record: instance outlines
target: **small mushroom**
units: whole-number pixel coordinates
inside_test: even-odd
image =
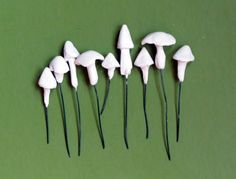
[[[103,134],[102,126],[101,122],[100,107],[98,94],[97,90],[96,85],[98,81],[98,76],[95,62],[97,61],[95,60],[104,60],[104,57],[99,53],[95,51],[91,50],[90,50],[83,53],[78,56],[75,62],[76,65],[80,65],[87,68],[87,70],[89,78],[90,83],[94,88],[95,93],[97,101],[97,105],[98,121],[98,126],[99,134],[103,149],[104,147],[105,149],[105,144]]]
[[[106,69],[108,70],[108,77],[109,77],[107,81],[107,86],[106,93],[104,99],[102,108],[100,113],[102,114],[105,108],[109,93],[110,87],[110,82],[114,75],[114,72],[116,68],[120,67],[119,63],[118,62],[112,53],[109,53],[105,58],[103,62],[102,61],[102,66]]]
[[[128,28],[127,25],[123,24],[121,29],[119,35],[117,46],[118,50],[119,48],[121,52],[120,57],[120,73],[125,76],[125,93],[124,91],[125,99],[125,104],[124,110],[125,108],[124,115],[124,139],[127,150],[129,148],[128,144],[127,131],[128,113],[128,77],[131,73],[132,66],[132,62],[130,54],[130,49],[134,48],[134,45]]]
[[[64,47],[64,59],[68,62],[70,70],[71,85],[72,85],[75,90],[74,89],[75,95],[75,100],[77,104],[77,112],[78,116],[77,121],[78,139],[78,154],[80,157],[81,139],[81,119],[80,108],[79,97],[77,88],[78,86],[78,82],[76,70],[75,59],[79,56],[79,52],[78,51],[75,47],[71,41],[66,41]]]
[[[188,63],[189,62],[194,61],[194,55],[192,53],[191,49],[188,45],[184,45],[174,54],[173,59],[177,61],[178,63],[178,77],[179,81],[178,98],[177,117],[176,136],[176,140],[178,143],[179,137],[180,120],[181,102],[181,93],[182,83],[184,80],[185,73],[186,67]]]
[[[68,142],[67,132],[66,115],[64,100],[62,89],[61,83],[62,83],[64,77],[64,73],[67,73],[69,70],[69,68],[64,58],[60,56],[56,56],[51,62],[49,65],[50,70],[54,72],[54,75],[58,84],[59,88],[60,97],[61,101],[60,101],[62,105],[63,118],[63,122],[64,134],[66,147],[68,156],[70,157],[70,152]]]
[[[148,78],[149,67],[153,64],[154,64],[152,58],[149,53],[146,49],[147,48],[143,47],[138,55],[135,60],[134,65],[141,68],[143,76],[143,84],[144,88],[143,99],[143,105],[145,121],[146,129],[146,138],[150,137],[149,136],[149,132],[148,121],[146,109],[146,90],[147,86]]]
[[[55,79],[53,75],[48,67],[45,67],[39,79],[38,84],[42,89],[43,87],[44,93],[44,101],[45,117],[46,127],[46,131],[47,143],[49,143],[49,136],[48,119],[48,108],[49,102],[50,90],[56,88],[57,84]]]

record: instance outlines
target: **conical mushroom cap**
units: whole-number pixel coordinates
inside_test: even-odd
[[[148,34],[142,41],[141,43],[142,45],[147,44],[154,44],[158,46],[168,46],[172,45],[176,43],[176,39],[170,34],[163,32],[155,32]]]
[[[118,62],[112,53],[109,53],[105,58],[103,62],[102,61],[102,66],[107,69],[115,68],[120,67],[119,63]]]
[[[70,58],[75,58],[79,56],[79,52],[78,51],[75,47],[71,41],[66,41],[64,47],[64,57],[66,61]]]
[[[50,62],[49,66],[50,70],[56,73],[61,74],[67,73],[69,70],[68,64],[66,63],[65,59],[61,56],[57,56]]]
[[[118,49],[130,49],[134,48],[134,46],[129,30],[127,26],[128,25],[123,24],[121,29],[119,35],[117,46]]]
[[[48,67],[44,68],[44,69],[39,79],[38,84],[39,86],[43,88],[50,89],[56,88],[57,84],[57,83],[52,73]]]
[[[194,60],[194,55],[192,53],[190,46],[186,45],[183,46],[174,54],[173,59],[178,61],[189,62]]]
[[[83,67],[87,67],[93,64],[95,64],[95,61],[98,60],[104,60],[103,54],[102,56],[100,53],[99,53],[95,51],[91,50],[87,51],[81,54],[76,58],[75,63],[75,64],[85,66]]]
[[[136,58],[135,62],[134,63],[135,66],[140,67],[150,66],[150,65],[154,64],[153,60],[149,53],[145,47],[143,47]]]

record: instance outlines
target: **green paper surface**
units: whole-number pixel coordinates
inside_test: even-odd
[[[63,179],[157,179],[230,179],[235,178],[236,157],[235,152],[236,121],[235,98],[236,85],[235,74],[236,61],[233,52],[236,42],[236,1],[230,0],[178,0],[148,0],[144,1],[128,0],[111,1],[101,0],[97,1],[93,0],[24,0],[18,1],[0,0],[0,79],[1,83],[0,92],[0,178],[5,179]],[[93,88],[88,85],[87,71],[83,68],[77,68],[79,83],[79,93],[81,109],[82,131],[81,156],[77,157],[77,135],[74,93],[70,85],[68,73],[62,85],[66,107],[68,132],[71,158],[67,157],[64,138],[58,91],[53,89],[50,98],[49,113],[50,144],[46,145],[46,136],[44,114],[41,91],[37,85],[38,79],[44,67],[49,64],[51,59],[62,52],[63,43],[67,40],[71,40],[81,53],[89,49],[96,50],[105,55],[111,51],[118,59],[119,53],[116,49],[117,36],[122,23],[128,24],[135,46],[131,53],[133,61],[141,48],[140,41],[147,33],[155,31],[165,31],[174,35],[177,40],[176,45],[165,48],[167,59],[166,68],[164,74],[169,106],[169,133],[172,161],[168,161],[163,140],[163,101],[160,83],[160,74],[153,65],[150,69],[149,82],[147,88],[147,108],[150,131],[150,138],[145,140],[145,126],[142,102],[143,87],[141,74],[139,68],[133,68],[132,73],[129,77],[129,98],[128,125],[129,151],[125,147],[123,136],[123,79],[117,70],[111,82],[110,93],[106,108],[102,117],[103,129],[106,146],[105,150],[102,149],[96,124],[96,102]],[[182,101],[180,141],[176,144],[176,115],[177,93],[176,66],[171,57],[180,46],[188,43],[192,48],[196,60],[187,67],[186,77],[182,87]],[[107,73],[98,62],[99,82],[97,86],[101,105],[105,93]],[[147,46],[153,58],[155,55],[155,46]]]

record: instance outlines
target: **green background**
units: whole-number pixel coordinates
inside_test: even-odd
[[[128,0],[111,1],[101,0],[97,1],[87,0],[24,0],[18,1],[0,0],[0,79],[1,83],[0,92],[1,105],[0,110],[0,177],[6,179],[50,178],[113,179],[151,179],[158,178],[165,179],[192,178],[196,179],[225,178],[230,179],[235,178],[236,157],[235,152],[236,121],[235,98],[236,83],[235,76],[236,61],[233,52],[236,41],[236,16],[235,11],[236,1],[232,0],[148,0],[144,1]],[[141,48],[140,41],[147,33],[155,31],[165,31],[174,35],[178,41],[176,45],[165,49],[167,56],[167,62],[165,74],[166,86],[169,102],[169,121],[172,162],[168,161],[163,143],[162,128],[162,97],[159,74],[153,66],[150,70],[148,93],[148,112],[150,124],[150,139],[145,139],[144,117],[142,107],[142,83],[139,69],[134,68],[129,79],[129,137],[130,149],[126,150],[123,140],[123,79],[117,70],[111,84],[110,96],[106,110],[103,116],[103,123],[106,146],[104,151],[101,146],[95,121],[96,110],[94,94],[92,89],[87,82],[87,74],[85,69],[78,68],[79,88],[82,116],[82,150],[81,157],[76,156],[77,151],[76,122],[72,91],[70,85],[68,74],[63,84],[68,120],[69,140],[72,156],[68,159],[65,149],[60,109],[56,89],[52,92],[49,106],[51,141],[50,145],[46,145],[44,116],[41,93],[37,85],[37,81],[41,72],[53,57],[61,53],[64,41],[72,40],[80,52],[90,49],[96,50],[105,55],[109,52],[113,52],[117,57],[116,41],[119,30],[123,23],[128,24],[135,46],[131,53],[133,60]],[[171,58],[175,51],[183,44],[189,44],[192,48],[196,60],[188,66],[186,79],[183,85],[181,138],[179,143],[175,143],[175,132],[176,118],[175,114],[176,92],[176,67]],[[104,96],[106,73],[98,64],[99,78],[98,88],[101,100]],[[154,47],[148,47],[153,57],[155,53]]]

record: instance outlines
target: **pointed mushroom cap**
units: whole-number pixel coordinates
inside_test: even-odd
[[[120,67],[120,66],[114,55],[111,53],[109,53],[105,58],[103,62],[102,61],[102,66],[107,69],[115,68]]]
[[[154,44],[158,46],[168,46],[172,45],[176,43],[176,39],[170,34],[165,32],[155,32],[148,34],[142,41],[141,43],[142,45],[147,44]]]
[[[98,60],[104,60],[103,54],[102,56],[101,54],[97,52],[92,50],[89,50],[81,54],[76,58],[75,63],[75,64],[85,66],[83,67],[87,67],[93,64],[95,64],[95,61]]]
[[[126,24],[124,24],[121,29],[119,35],[117,46],[118,49],[129,49],[134,48],[134,45],[132,40],[131,35],[128,28]]]
[[[150,65],[154,64],[153,60],[149,53],[145,47],[143,47],[136,58],[135,62],[134,63],[135,66],[140,67],[150,66]]]
[[[43,88],[50,89],[56,88],[57,84],[57,83],[52,73],[48,67],[44,68],[44,69],[39,79],[38,84],[39,86]]]
[[[49,66],[50,70],[56,73],[61,74],[67,73],[69,70],[68,64],[66,63],[65,59],[61,56],[57,56],[50,62]]]
[[[68,58],[75,58],[79,56],[79,52],[78,51],[75,47],[71,41],[66,41],[64,47],[64,57],[66,61]]]
[[[194,57],[195,58],[193,54],[192,53],[190,46],[186,45],[183,46],[174,54],[173,59],[179,61],[187,62],[194,61]]]

